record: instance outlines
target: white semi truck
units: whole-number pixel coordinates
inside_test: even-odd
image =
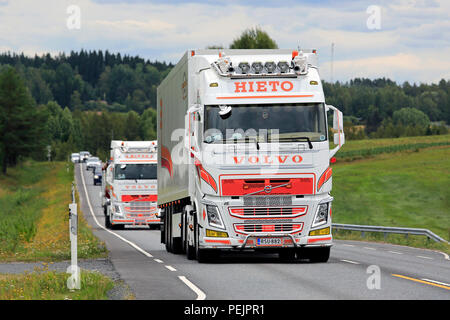
[[[157,199],[157,141],[123,141],[113,140],[111,143],[111,157],[103,173],[102,186],[102,204],[104,209],[105,219],[105,227],[113,229],[120,229],[127,225],[147,225],[151,227],[160,225],[160,220],[158,216]]]
[[[316,50],[191,50],[187,51],[157,89],[158,189],[158,205],[162,216],[161,241],[169,252],[186,254],[188,259],[207,260],[222,250],[258,250],[278,253],[281,259],[307,258],[315,262],[327,262],[332,244],[331,224],[332,186],[332,170],[330,166],[334,155],[345,142],[343,130],[343,115],[337,108],[326,104],[317,64]],[[333,139],[335,145],[330,148],[327,114],[333,114]]]

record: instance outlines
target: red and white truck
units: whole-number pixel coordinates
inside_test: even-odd
[[[102,185],[102,204],[104,209],[105,219],[105,227],[113,229],[120,229],[127,225],[146,225],[151,226],[156,225],[160,226],[160,220],[158,216],[157,199],[157,141],[123,141],[113,140],[111,143],[111,158],[103,174]]]
[[[223,250],[258,250],[278,253],[281,259],[306,258],[316,262],[327,262],[332,244],[331,223],[331,198],[332,174],[330,160],[344,143],[343,115],[337,108],[326,104],[317,64],[316,50],[191,50],[187,51],[157,89],[158,189],[158,205],[162,216],[161,239],[170,253],[186,253],[188,258],[203,261]],[[330,150],[327,115],[328,111],[333,114],[334,146]]]

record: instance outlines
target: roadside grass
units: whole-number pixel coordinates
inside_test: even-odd
[[[71,183],[73,179],[73,165],[63,162],[38,162],[28,161],[15,168],[10,169],[7,176],[0,176],[0,261],[58,261],[70,259],[70,245],[68,211],[68,205],[71,201]],[[107,253],[105,246],[92,233],[82,214],[79,212],[78,256],[80,259],[106,257]]]
[[[370,159],[353,162],[338,162],[333,165],[333,189],[331,193],[335,199],[333,203],[333,222],[339,223],[401,227],[422,228],[429,229],[446,240],[450,240],[450,160],[450,148],[446,146],[441,146],[391,154],[386,153],[378,155]],[[450,254],[450,245],[428,241],[425,237],[389,235],[385,238],[382,234],[367,234],[363,239],[360,232],[345,232],[334,233],[337,239],[369,240],[394,243],[412,246],[437,249]]]
[[[450,134],[446,135],[421,136],[413,137],[403,137],[399,138],[377,139],[351,140],[346,142],[336,155],[336,158],[342,161],[351,161],[373,157],[380,154],[387,153],[392,153],[406,151],[416,151],[423,148],[438,146],[450,146]],[[333,143],[329,147],[334,148]]]
[[[108,299],[107,293],[114,288],[115,284],[113,280],[99,273],[82,271],[80,277],[81,281],[80,290],[69,290],[67,286],[67,280],[69,276],[67,273],[50,271],[45,270],[36,270],[32,273],[16,274],[0,274],[0,300],[104,300]]]

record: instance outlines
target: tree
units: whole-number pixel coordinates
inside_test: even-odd
[[[0,74],[0,142],[2,161],[2,172],[6,175],[7,167],[16,165],[20,156],[27,156],[43,148],[44,141],[42,138],[44,135],[45,114],[41,112],[35,107],[35,103],[30,93],[27,89],[23,81],[19,76],[14,68],[9,67]]]
[[[393,113],[393,120],[394,124],[398,125],[400,124],[404,126],[416,126],[424,128],[430,124],[430,120],[428,116],[420,110],[413,108],[403,108],[398,110]]]
[[[278,47],[275,41],[264,31],[257,27],[252,29],[248,29],[243,32],[239,38],[235,39],[231,45],[230,44],[230,49],[277,49]]]

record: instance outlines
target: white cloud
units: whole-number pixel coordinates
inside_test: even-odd
[[[450,11],[450,1],[412,0],[379,0],[382,10],[381,30],[368,30],[366,26],[367,15],[366,10],[371,3],[342,2],[336,5],[315,3],[304,4],[293,2],[288,6],[256,6],[234,1],[220,3],[216,5],[209,3],[172,3],[136,1],[132,4],[121,2],[104,4],[86,0],[17,0],[6,2],[0,0],[0,14],[1,18],[0,41],[2,47],[29,54],[87,49],[102,49],[166,61],[177,62],[185,50],[193,48],[204,48],[209,45],[222,45],[227,46],[247,28],[257,26],[268,32],[281,48],[312,47],[318,49],[324,78],[328,80],[331,42],[335,43],[335,79],[345,81],[355,76],[370,78],[384,76],[400,81],[430,81],[449,76],[450,68],[443,53],[449,53]],[[74,4],[81,8],[81,30],[68,30],[66,26],[67,7]]]

